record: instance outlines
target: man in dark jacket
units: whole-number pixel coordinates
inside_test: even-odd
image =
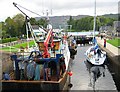
[[[101,58],[101,53],[102,53],[100,49],[98,47],[97,53],[99,58],[100,56]]]

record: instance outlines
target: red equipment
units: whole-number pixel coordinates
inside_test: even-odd
[[[52,29],[49,29],[48,33],[44,42],[44,45],[45,49],[44,47],[43,57],[46,58],[50,57],[50,53],[48,51],[49,48],[48,47],[49,42],[52,44],[50,44],[52,49],[54,46],[53,40],[53,36]],[[51,41],[52,42],[50,42],[50,41]]]

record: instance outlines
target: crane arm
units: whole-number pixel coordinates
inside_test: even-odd
[[[48,33],[44,42],[44,46],[45,46],[44,50],[43,57],[50,57],[50,55],[48,51],[48,45],[50,41],[50,38],[52,40],[51,45],[52,48],[54,46],[53,41],[52,29],[50,29]]]

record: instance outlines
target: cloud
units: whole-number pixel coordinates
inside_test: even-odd
[[[6,18],[10,16],[11,17],[12,17],[18,13],[20,13],[20,11],[14,7],[12,3],[15,1],[15,2],[28,9],[35,12],[41,14],[39,15],[43,15],[42,13],[44,12],[45,14],[46,10],[52,11],[51,10],[51,8],[53,12],[53,16],[56,15],[78,15],[82,14],[87,15],[85,14],[89,15],[93,15],[94,9],[94,0],[0,0],[0,8],[1,14],[0,21],[5,19]],[[118,1],[120,0],[96,0],[97,6],[97,13],[98,15],[101,14],[113,13],[117,13],[118,5]],[[22,9],[23,11],[29,15],[29,16],[33,17],[37,16],[35,14],[31,14],[31,13],[23,9]]]

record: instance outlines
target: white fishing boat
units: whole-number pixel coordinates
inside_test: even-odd
[[[70,58],[70,54],[73,54],[77,51],[73,52],[70,52],[67,39],[67,35],[63,34],[57,34],[53,32],[52,25],[49,24],[47,31],[47,34],[42,37],[45,39],[41,39],[37,37],[34,34],[32,30],[32,26],[31,26],[29,21],[27,20],[26,19],[26,24],[29,30],[31,30],[31,32],[35,40],[34,40],[37,45],[36,45],[38,48],[38,50],[31,51],[27,57],[22,57],[19,58],[16,54],[11,56],[12,59],[15,65],[14,68],[14,70],[10,72],[10,76],[11,74],[9,81],[4,78],[2,81],[2,92],[11,91],[27,91],[25,92],[32,91],[56,91],[69,90],[69,89],[72,85],[70,81],[71,76],[72,74],[70,65],[71,65],[70,63],[72,59]],[[16,6],[18,8],[16,3],[12,3]]]

